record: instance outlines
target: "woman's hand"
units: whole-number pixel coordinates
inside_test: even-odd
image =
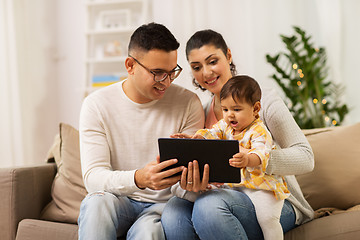
[[[203,178],[204,179],[200,180],[200,172],[199,168],[198,161],[194,160],[193,162],[189,162],[188,164],[188,168],[185,168],[182,173],[180,183],[181,188],[182,188],[188,191],[197,192],[204,191],[208,189],[209,173],[209,165],[207,164],[206,163],[204,167]]]

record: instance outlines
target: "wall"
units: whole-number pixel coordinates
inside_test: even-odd
[[[179,50],[179,63],[185,70],[175,82],[192,89],[190,78],[190,70],[185,58],[184,49],[187,40],[195,31],[210,28],[220,32],[224,37],[232,51],[234,60],[239,74],[249,74],[259,81],[262,86],[279,88],[269,76],[274,73],[274,69],[266,62],[265,57],[266,53],[273,54],[285,49],[279,34],[289,35],[293,33],[292,25],[300,26],[311,36],[314,46],[325,47],[327,51],[329,72],[330,79],[337,83],[342,83],[346,88],[342,99],[351,107],[351,111],[348,115],[344,124],[350,124],[360,121],[360,108],[357,103],[359,98],[356,92],[359,87],[355,69],[357,60],[357,56],[360,51],[359,39],[360,35],[359,19],[360,2],[355,0],[305,0],[301,1],[291,0],[259,0],[255,1],[239,0],[226,0],[222,1],[210,0],[199,0],[195,1],[187,0],[167,0],[165,4],[163,0],[153,0],[154,21],[167,25],[182,44]],[[206,102],[210,95],[201,93],[202,100]]]

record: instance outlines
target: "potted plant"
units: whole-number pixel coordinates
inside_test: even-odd
[[[321,47],[316,49],[310,41],[311,37],[306,34],[301,28],[294,26],[293,28],[295,32],[293,36],[288,36],[280,35],[282,40],[286,47],[286,51],[277,54],[273,56],[266,54],[266,60],[275,68],[276,72],[271,76],[281,88],[287,97],[284,100],[299,126],[303,129],[318,128],[341,124],[349,110],[346,104],[342,104],[340,99],[344,89],[340,84],[336,84],[330,81],[328,77],[328,69],[326,65],[327,58],[325,49]]]

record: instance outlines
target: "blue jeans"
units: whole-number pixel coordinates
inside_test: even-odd
[[[178,239],[213,239],[217,240],[222,239],[263,239],[262,231],[257,221],[255,210],[253,204],[246,194],[242,192],[229,189],[215,189],[201,194],[194,203],[180,198],[174,197],[168,201],[164,209],[161,220],[167,240]],[[296,226],[295,221],[296,219],[294,210],[289,201],[285,200],[281,215],[280,222],[285,233]]]
[[[119,197],[107,192],[95,192],[87,195],[82,202],[80,208],[80,212],[78,220],[79,230],[79,239],[93,240],[100,240],[117,239],[118,236],[126,236],[126,239],[165,239],[164,233],[161,224],[160,219],[165,203],[149,203],[136,201],[125,197]]]

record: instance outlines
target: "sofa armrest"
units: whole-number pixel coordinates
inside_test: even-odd
[[[26,218],[39,219],[42,210],[51,199],[51,186],[56,173],[56,165],[53,163],[39,165],[22,167],[6,168],[0,169],[0,233],[1,239],[7,240],[11,240],[15,239],[18,224],[21,220]]]

